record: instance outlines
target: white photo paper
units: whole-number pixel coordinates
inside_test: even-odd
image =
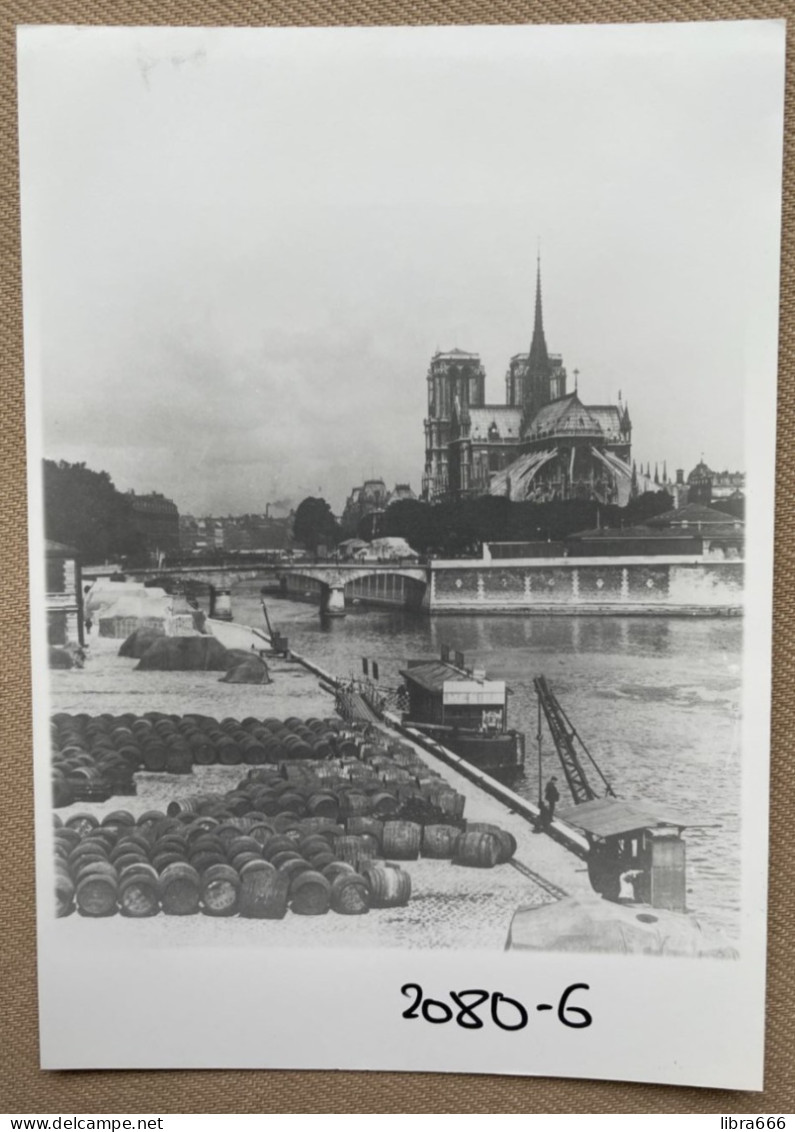
[[[780,20],[667,25],[264,29],[24,27],[18,33],[24,307],[29,469],[41,1062],[44,1069],[279,1068],[445,1071],[601,1078],[761,1090],[763,1068],[773,517],[785,25]]]

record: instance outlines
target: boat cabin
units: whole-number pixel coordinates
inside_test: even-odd
[[[487,680],[484,673],[470,672],[442,660],[416,660],[408,662],[408,667],[400,672],[405,681],[409,704],[408,715],[413,722],[441,727],[488,733],[501,733],[506,730],[507,722],[506,706],[508,690],[504,681]]]

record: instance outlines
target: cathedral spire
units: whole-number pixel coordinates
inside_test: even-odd
[[[529,358],[529,372],[548,375],[549,367],[548,353],[545,338],[543,323],[542,288],[540,262],[540,251],[537,256],[537,272],[535,306],[534,326]]]

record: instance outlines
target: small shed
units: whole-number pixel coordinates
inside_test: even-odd
[[[621,890],[621,878],[625,873],[630,877],[636,900],[659,908],[682,912],[686,911],[686,853],[682,832],[686,827],[698,824],[672,814],[660,815],[645,803],[607,797],[562,809],[556,814],[560,820],[584,833],[589,841],[588,872],[592,887],[606,899],[618,901]]]
[[[77,553],[72,547],[45,538],[45,571],[47,631],[49,644],[63,645],[70,641],[84,645],[83,606],[80,564]]]

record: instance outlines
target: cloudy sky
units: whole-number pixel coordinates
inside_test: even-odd
[[[339,510],[352,486],[373,474],[421,488],[427,362],[438,347],[479,351],[486,367],[488,400],[502,402],[508,358],[528,346],[532,325],[537,240],[541,241],[547,342],[579,376],[585,403],[627,398],[634,424],[633,456],[690,470],[702,454],[714,468],[746,467],[744,412],[752,410],[754,382],[769,380],[776,297],[782,78],[775,25],[746,23],[644,27],[278,30],[27,29],[19,42],[27,375],[42,382],[44,455],[108,470],[120,489],[161,490],[194,514],[262,511],[266,502],[322,494]]]

